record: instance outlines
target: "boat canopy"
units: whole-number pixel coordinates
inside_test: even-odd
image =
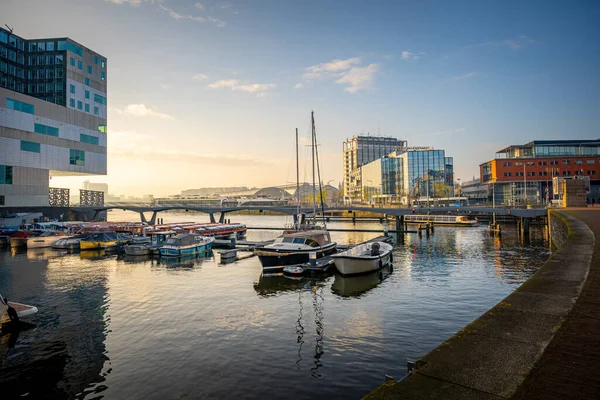
[[[96,232],[98,233],[93,233],[88,236],[87,238],[81,240],[96,242],[108,242],[117,241],[118,237],[116,233],[114,232]]]
[[[166,244],[172,246],[180,246],[195,245],[202,241],[202,236],[195,234],[191,234],[183,233],[185,234],[180,234],[173,236],[167,240]]]
[[[313,247],[325,246],[331,242],[330,235],[328,231],[320,230],[312,230],[310,231],[304,231],[291,233],[287,233],[279,237],[275,242],[284,243],[291,243],[306,244]]]

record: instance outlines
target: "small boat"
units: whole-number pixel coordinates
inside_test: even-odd
[[[391,263],[380,270],[367,273],[361,275],[347,276],[336,274],[331,289],[333,293],[343,297],[358,297],[376,287],[384,280],[391,275],[393,268]]]
[[[39,236],[42,232],[24,231],[17,231],[9,237],[9,240],[11,248],[25,247],[27,244],[28,238]]]
[[[90,250],[109,249],[116,248],[119,242],[119,238],[115,232],[109,232],[100,232],[92,234],[86,238],[80,240],[80,250]]]
[[[57,231],[46,231],[38,236],[30,237],[27,238],[27,248],[30,249],[37,248],[52,247],[58,240],[68,238],[72,236],[66,233]]]
[[[288,266],[283,268],[283,271],[284,275],[296,276],[300,276],[304,274],[306,272],[305,271],[302,267],[298,266]]]
[[[162,232],[153,232],[149,238],[147,238],[148,241],[144,243],[132,243],[124,246],[125,255],[132,256],[157,255],[160,253],[160,247],[164,246],[168,238],[169,238],[177,234],[173,231],[164,231]]]
[[[18,319],[30,316],[37,313],[38,309],[34,306],[13,302],[7,301],[0,293],[0,326],[4,327],[7,323],[15,322],[14,316],[9,315],[9,306],[16,312],[16,316]]]
[[[190,234],[179,234],[168,238],[165,245],[160,248],[160,256],[173,256],[178,257],[203,253],[211,251],[211,249],[215,241],[214,237],[203,236],[198,234],[188,233]]]
[[[18,231],[14,229],[1,229],[0,232],[0,247],[6,246],[9,244],[9,240],[10,236],[16,232]]]
[[[337,244],[331,241],[329,232],[324,230],[313,230],[308,231],[285,233],[277,238],[274,243],[256,248],[254,252],[259,258],[265,272],[281,271],[286,266],[308,263],[310,254],[314,253],[317,259],[333,254],[336,250]]]
[[[75,250],[80,248],[80,241],[89,237],[92,234],[86,233],[84,234],[79,234],[74,236],[63,238],[58,239],[52,246],[53,249],[66,250]]]
[[[359,245],[343,252],[332,255],[336,269],[343,275],[353,275],[366,273],[378,270],[389,264],[393,261],[392,251],[393,247],[389,244],[384,242],[372,242]]]
[[[471,220],[466,216],[440,215],[416,215],[412,214],[404,216],[404,221],[409,224],[423,224],[432,223],[435,225],[464,226],[471,227],[479,225],[477,220]]]

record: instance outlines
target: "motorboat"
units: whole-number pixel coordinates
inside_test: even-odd
[[[336,274],[331,289],[333,293],[343,297],[358,297],[376,287],[384,280],[391,275],[393,268],[391,263],[380,270],[367,273],[360,275],[348,276]]]
[[[41,232],[38,232],[22,230],[23,231],[18,231],[13,234],[9,237],[9,241],[11,248],[25,247],[29,238],[40,236]]]
[[[336,269],[343,275],[351,275],[362,274],[378,270],[384,266],[390,264],[393,260],[392,250],[393,248],[390,244],[383,242],[368,242],[354,247],[348,250],[332,255]]]
[[[188,233],[184,234],[179,234],[168,238],[164,246],[160,247],[160,256],[173,256],[178,257],[205,253],[210,251],[215,241],[215,237],[204,236],[197,234]]]
[[[103,232],[93,233],[86,238],[80,239],[80,250],[92,250],[109,249],[116,248],[119,242],[119,238],[117,233],[108,231],[110,232]]]
[[[0,246],[5,246],[9,244],[9,237],[17,231],[16,229],[1,229],[0,232]]]
[[[14,313],[11,317],[12,310],[10,313],[9,308],[13,309],[16,315],[16,319],[21,319],[33,315],[38,312],[38,309],[34,306],[8,301],[0,294],[0,325],[3,329],[7,323],[16,322]]]
[[[151,236],[149,237],[147,242],[143,243],[132,243],[124,246],[125,255],[132,256],[155,255],[160,254],[160,248],[166,244],[167,239],[177,234],[173,231],[164,231],[162,232],[152,232]]]
[[[18,213],[10,215],[11,216],[0,217],[0,226],[4,227],[8,229],[20,229],[21,226],[34,223],[40,219],[43,218],[43,214],[39,212],[34,213]]]
[[[52,247],[59,239],[63,239],[68,238],[73,236],[63,232],[57,231],[46,231],[37,236],[27,237],[27,248],[30,249],[37,248]]]
[[[88,233],[83,234],[79,234],[74,236],[68,237],[59,238],[52,246],[53,249],[66,250],[76,250],[80,248],[80,241],[87,238],[93,234]]]
[[[274,243],[255,248],[254,254],[258,256],[265,272],[281,271],[285,266],[309,263],[311,252],[317,260],[318,259],[335,253],[337,244],[331,241],[329,232],[325,230],[311,230],[307,231],[285,233],[277,238]]]
[[[408,224],[423,224],[432,223],[435,225],[464,226],[469,227],[473,227],[478,225],[478,220],[471,220],[466,216],[444,215],[423,215],[413,214],[411,215],[404,215],[404,221]]]

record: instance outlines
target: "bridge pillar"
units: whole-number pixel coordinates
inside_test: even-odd
[[[529,232],[530,218],[525,217],[521,217],[520,220],[520,232],[522,236],[528,236],[529,234]]]
[[[92,220],[93,221],[100,221],[99,216],[101,215],[100,212],[101,211],[96,210],[95,212],[94,210],[94,214]]]
[[[225,212],[221,212],[220,215],[219,219],[219,223],[224,223],[225,219],[224,220],[225,214]]]
[[[141,221],[142,223],[146,223],[152,225],[153,225],[156,223],[157,211],[154,211],[150,220],[148,221],[145,216],[144,212],[139,212]]]
[[[214,214],[213,213],[209,213],[210,222],[212,223],[216,223],[216,221],[214,217]]]

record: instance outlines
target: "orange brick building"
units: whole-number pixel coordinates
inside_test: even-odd
[[[545,203],[552,198],[552,177],[589,177],[591,190],[587,197],[592,196],[597,199],[600,194],[600,139],[594,140],[533,141],[523,145],[513,145],[499,151],[494,159],[480,165],[480,175],[482,183],[492,185],[496,204],[517,205],[526,203]]]

